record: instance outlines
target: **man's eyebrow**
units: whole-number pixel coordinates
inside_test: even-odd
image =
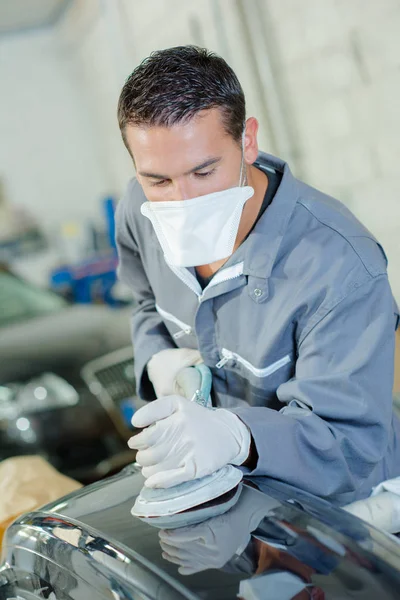
[[[184,173],[184,175],[188,175],[197,171],[199,171],[207,167],[217,163],[221,160],[221,157],[214,157],[207,160]],[[138,172],[142,177],[146,177],[151,178],[163,180],[168,179],[170,178],[167,176],[154,173],[144,172]]]

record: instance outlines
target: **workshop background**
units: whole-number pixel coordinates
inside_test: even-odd
[[[130,418],[138,403],[134,396],[133,361],[128,323],[132,300],[129,291],[115,281],[116,256],[113,229],[113,209],[135,171],[117,130],[116,107],[122,84],[134,68],[153,50],[189,43],[204,46],[222,55],[236,71],[246,93],[248,114],[260,119],[260,148],[288,161],[296,176],[342,200],[380,240],[389,258],[389,273],[394,295],[400,303],[400,108],[400,0],[387,0],[179,0],[0,0],[0,459],[20,454],[39,454],[65,474],[84,484],[111,473],[133,459],[126,447]],[[397,368],[396,390],[400,390],[400,372]]]
[[[53,240],[60,227],[71,220],[80,223],[97,216],[100,197],[111,194],[118,198],[134,170],[120,139],[116,119],[116,103],[123,82],[136,65],[154,49],[189,43],[204,45],[222,55],[235,69],[246,92],[249,114],[255,114],[261,123],[260,144],[263,149],[287,159],[298,176],[343,200],[383,243],[388,254],[390,276],[395,295],[400,301],[400,218],[398,158],[400,154],[400,3],[396,0],[279,0],[205,0],[200,3],[185,0],[18,0],[0,0],[0,170],[4,201],[27,210]]]

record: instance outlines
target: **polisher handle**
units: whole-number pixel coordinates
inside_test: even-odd
[[[206,365],[201,364],[193,367],[186,367],[179,372],[176,378],[176,382],[181,392],[181,394],[189,400],[194,401],[205,406],[210,407],[211,405],[211,397],[210,397],[212,381],[211,371]]]

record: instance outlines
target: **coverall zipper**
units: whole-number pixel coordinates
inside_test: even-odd
[[[221,349],[221,360],[216,364],[216,368],[220,369],[221,368],[230,361],[233,360],[241,364],[253,374],[257,377],[262,378],[269,376],[290,362],[291,358],[290,353],[279,360],[264,368],[258,368],[253,366],[250,362],[243,358],[239,355],[230,351],[225,348]]]

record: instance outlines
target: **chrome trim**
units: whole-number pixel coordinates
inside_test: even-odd
[[[195,596],[177,582],[133,550],[126,547],[121,547],[112,541],[104,538],[94,529],[70,518],[66,521],[60,516],[42,512],[36,512],[27,514],[9,527],[4,552],[4,562],[0,572],[0,581],[3,586],[8,584],[12,576],[15,585],[21,586],[22,580],[33,576],[43,589],[47,587],[47,593],[54,592],[56,599],[73,598],[77,600],[87,600],[91,598],[109,600],[113,598],[123,600],[136,598],[138,593],[145,600],[160,598],[167,600],[199,600]]]

